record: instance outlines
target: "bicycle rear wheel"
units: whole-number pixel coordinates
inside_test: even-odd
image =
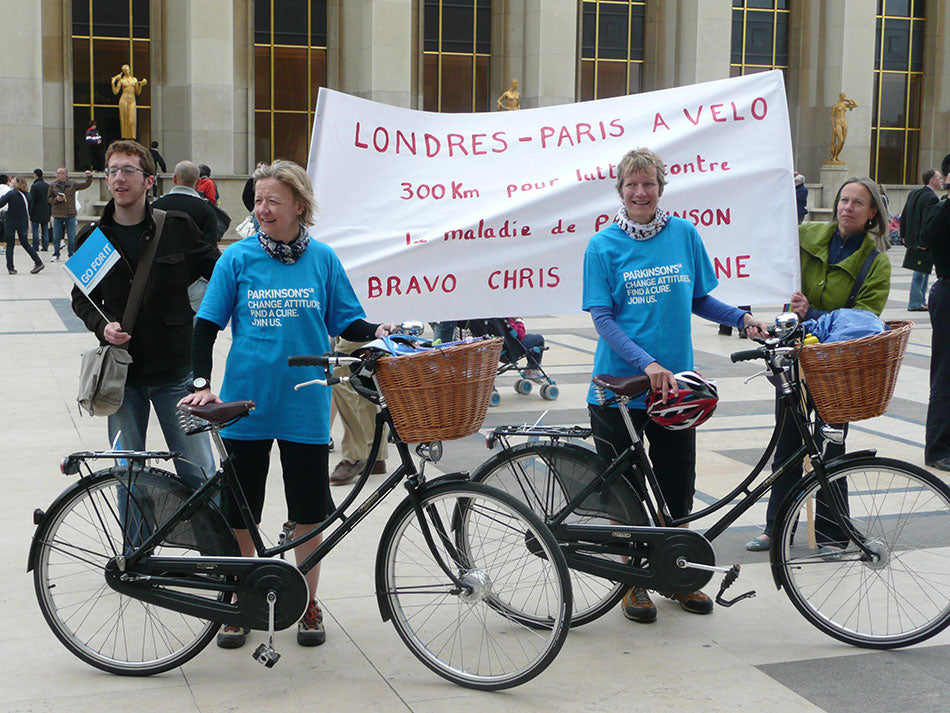
[[[609,467],[595,452],[570,444],[533,443],[529,442],[498,452],[477,468],[471,476],[472,482],[479,482],[504,491],[527,505],[546,522],[562,511],[581,489],[598,478]],[[631,525],[647,525],[648,521],[641,502],[625,482],[612,483],[604,489],[596,491],[567,517],[565,524],[592,524],[603,525],[615,522]],[[627,589],[626,585],[571,568],[573,602],[572,627],[580,626],[598,618],[614,607]],[[602,556],[620,564],[620,556]]]
[[[434,558],[415,512],[407,498],[394,512],[381,538],[377,566],[384,588],[384,606],[400,636],[416,657],[439,675],[462,686],[492,691],[512,687],[534,678],[553,661],[567,636],[571,611],[571,597],[568,570],[556,542],[541,521],[512,497],[481,485],[457,481],[427,486],[420,496],[427,528],[443,561],[465,585],[463,592],[457,589]],[[546,625],[534,629],[508,613],[510,608],[529,612]]]
[[[119,675],[152,675],[179,666],[201,651],[213,638],[218,624],[145,603],[110,589],[105,578],[105,567],[110,560],[135,548],[156,526],[166,521],[193,492],[170,474],[152,468],[135,471],[130,486],[127,468],[98,472],[74,484],[54,503],[36,532],[31,563],[34,573],[34,586],[41,611],[56,637],[76,656],[95,667]],[[239,555],[233,535],[218,511],[205,507],[176,527],[151,553],[159,556]],[[212,591],[204,596],[221,598]]]
[[[833,466],[828,476],[832,487],[819,495],[820,485],[814,473],[785,502],[776,521],[777,551],[772,565],[792,602],[811,624],[835,638],[860,647],[882,649],[908,646],[928,639],[950,625],[950,488],[938,478],[913,465],[890,459],[866,457]],[[855,529],[876,556],[873,562],[852,542],[844,542],[828,508],[829,498],[840,496]],[[812,511],[814,537],[805,525]]]

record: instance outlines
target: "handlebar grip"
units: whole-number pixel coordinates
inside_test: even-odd
[[[742,361],[747,361],[764,358],[766,355],[766,350],[762,347],[756,349],[739,351],[731,354],[730,358],[733,363],[736,363]]]
[[[329,363],[327,355],[299,355],[288,357],[288,365],[292,367],[299,366],[321,366],[326,367]]]

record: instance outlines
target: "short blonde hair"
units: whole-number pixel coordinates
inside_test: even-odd
[[[311,226],[317,209],[311,183],[305,170],[295,162],[279,159],[270,164],[266,164],[256,169],[253,174],[254,186],[259,181],[266,178],[272,178],[279,181],[290,189],[294,198],[303,205],[304,209],[299,218],[299,222],[306,227]]]
[[[622,194],[622,185],[629,174],[642,171],[648,173],[651,169],[655,169],[659,195],[662,195],[666,183],[664,163],[657,154],[648,148],[642,147],[629,151],[621,160],[617,169],[618,176],[616,186],[618,194]]]

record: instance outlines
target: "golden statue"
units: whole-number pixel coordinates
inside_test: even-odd
[[[851,99],[847,98],[846,94],[843,92],[839,94],[839,100],[832,106],[832,133],[831,154],[830,158],[826,161],[826,165],[844,165],[844,162],[840,160],[839,155],[844,145],[848,129],[848,123],[846,117],[846,112],[852,110],[858,106],[857,102]]]
[[[498,110],[507,111],[520,109],[520,99],[519,84],[518,80],[513,78],[508,89],[500,95],[497,101]]]
[[[135,97],[141,94],[142,89],[147,83],[147,79],[138,79],[131,74],[131,70],[129,64],[124,64],[121,69],[121,73],[112,77],[111,82],[112,90],[114,95],[121,95],[119,100],[120,130],[121,138],[135,139],[137,131],[136,117],[137,109]]]

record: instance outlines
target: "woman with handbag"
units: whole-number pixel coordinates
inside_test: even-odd
[[[854,177],[846,180],[839,190],[834,203],[835,222],[824,223],[810,222],[799,225],[802,288],[791,296],[790,307],[802,320],[815,319],[828,312],[842,308],[856,308],[868,310],[879,316],[885,306],[890,288],[890,261],[884,253],[890,247],[887,240],[889,216],[876,183],[867,177]],[[774,484],[768,501],[765,531],[745,545],[749,551],[762,551],[770,548],[771,530],[780,504],[802,474],[802,466],[784,473]],[[789,457],[803,442],[793,422],[786,421],[779,437],[773,462],[773,469]],[[831,556],[844,545],[837,527],[826,519],[815,527],[818,542],[825,554]],[[843,439],[840,445],[827,441],[824,450],[826,460],[845,453],[845,444]],[[816,432],[824,424],[816,415]],[[776,399],[776,414],[780,413]],[[847,424],[842,428],[847,436]]]
[[[25,180],[21,177],[14,177],[10,180],[10,184],[13,189],[4,194],[0,199],[0,208],[7,206],[7,212],[5,229],[6,245],[6,262],[9,275],[17,274],[14,264],[13,253],[17,236],[20,243],[35,264],[30,274],[36,274],[46,267],[27,240],[29,225],[30,205],[29,190]]]

